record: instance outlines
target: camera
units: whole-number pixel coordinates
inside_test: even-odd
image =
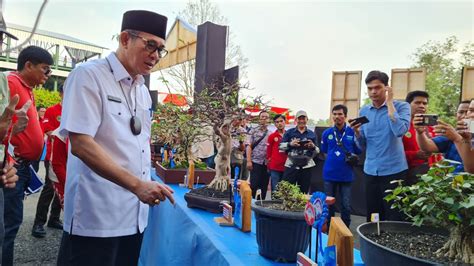
[[[351,166],[357,166],[359,162],[359,157],[355,154],[351,153],[347,153],[345,156],[345,162]]]

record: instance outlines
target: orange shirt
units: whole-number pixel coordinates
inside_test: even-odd
[[[21,108],[28,100],[32,100],[32,104],[28,110],[27,115],[29,119],[27,127],[24,131],[12,136],[10,142],[14,147],[14,151],[15,155],[23,159],[34,161],[38,160],[42,154],[44,142],[43,137],[43,132],[39,122],[38,115],[34,101],[34,98],[32,88],[27,85],[21,78],[17,72],[9,73],[8,82],[11,98],[18,93],[20,99],[16,107],[17,110]],[[13,120],[14,124],[17,119],[14,115]]]

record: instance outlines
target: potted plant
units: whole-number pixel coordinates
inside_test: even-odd
[[[307,196],[300,192],[299,185],[294,185],[286,181],[281,181],[277,186],[276,190],[273,194],[273,200],[256,201],[252,203],[252,209],[255,213],[256,225],[257,242],[259,249],[259,254],[265,257],[276,261],[287,262],[292,262],[296,261],[297,253],[306,251],[309,244],[309,236],[310,229],[305,220],[304,215],[305,206],[308,201]]]
[[[204,130],[196,122],[196,116],[188,110],[182,108],[171,104],[162,104],[157,107],[155,116],[156,120],[152,127],[152,139],[156,143],[160,143],[164,146],[165,152],[169,153],[172,148],[173,151],[172,158],[161,158],[162,161],[154,160],[153,164],[157,175],[166,183],[182,183],[189,167],[189,162],[193,161],[196,167],[195,176],[199,178],[199,183],[209,184],[215,176],[215,171],[207,167],[205,163],[201,161],[192,154],[191,149],[193,144],[201,138],[212,138],[212,135],[208,136]]]
[[[388,190],[389,194],[384,199],[388,201],[393,201],[392,208],[399,208],[413,223],[401,222],[380,222],[381,235],[377,235],[377,227],[375,223],[368,223],[360,225],[357,229],[360,236],[361,254],[366,265],[419,265],[450,264],[456,263],[463,264],[474,264],[474,175],[466,173],[453,173],[454,168],[449,161],[443,161],[430,169],[427,174],[421,176],[419,182],[410,186],[403,186],[402,181],[397,179],[398,185],[394,190]]]

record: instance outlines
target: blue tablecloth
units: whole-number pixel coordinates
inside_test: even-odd
[[[248,233],[244,233],[234,227],[220,227],[212,220],[220,215],[197,209],[188,208],[184,199],[184,194],[189,190],[175,185],[170,185],[175,192],[176,206],[172,205],[167,201],[150,209],[148,226],[145,232],[140,255],[139,264],[145,266],[158,265],[162,266],[173,265],[289,265],[275,262],[258,255],[258,246],[256,240],[255,220],[252,215],[252,230]],[[354,249],[354,259],[355,265],[363,265],[359,251]],[[313,234],[312,256],[314,260],[314,246],[315,238]],[[327,236],[323,234],[323,245],[326,246]],[[161,182],[153,173],[153,178]]]

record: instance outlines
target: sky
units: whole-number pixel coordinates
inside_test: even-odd
[[[332,71],[343,71],[362,70],[363,79],[370,70],[377,69],[390,74],[392,68],[407,68],[413,65],[412,55],[418,47],[429,41],[442,41],[453,35],[459,39],[461,44],[474,41],[474,1],[457,2],[453,1],[280,1],[257,0],[253,1],[216,1],[222,15],[228,19],[230,29],[235,35],[235,41],[249,60],[247,79],[253,89],[245,94],[262,95],[275,106],[290,108],[295,112],[302,109],[307,111],[310,119],[325,119],[329,117],[331,91]],[[135,0],[131,1],[105,0],[49,0],[39,25],[40,29],[61,33],[115,50],[118,44],[111,37],[119,32],[123,12],[133,9],[144,9],[157,12],[169,17],[168,28],[172,25],[177,13],[185,7],[186,1],[151,1]],[[32,27],[42,0],[3,0],[4,19],[8,22]],[[163,92],[168,91],[158,80],[159,74],[152,74],[150,88]],[[366,90],[362,83],[362,91]]]

